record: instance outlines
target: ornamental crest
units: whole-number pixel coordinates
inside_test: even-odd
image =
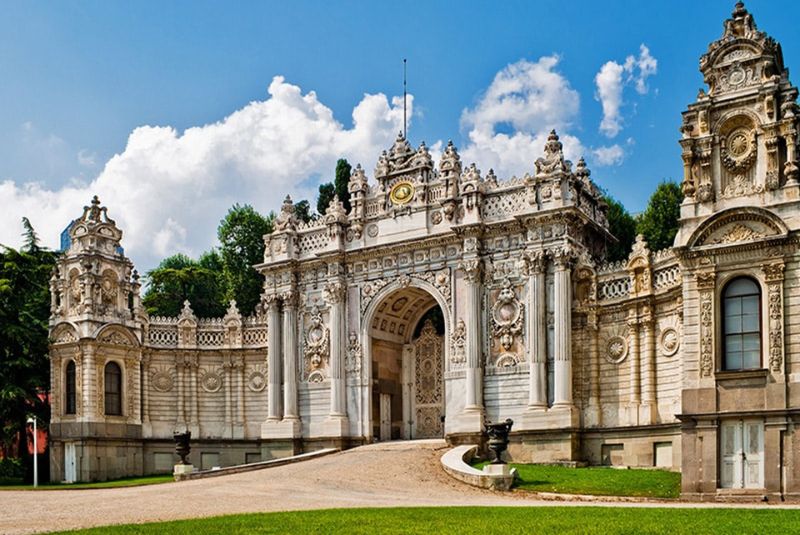
[[[310,327],[306,330],[305,341],[305,354],[309,375],[323,367],[324,362],[327,358],[329,353],[329,330],[323,325],[321,312],[316,304],[312,309],[310,317]]]
[[[518,301],[510,281],[507,277],[503,280],[503,285],[491,310],[491,314],[493,335],[498,338],[503,349],[507,351],[511,348],[514,343],[514,338],[522,331],[523,315],[523,311],[524,305]]]

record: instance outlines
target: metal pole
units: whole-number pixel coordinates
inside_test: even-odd
[[[38,451],[37,428],[36,417],[29,417],[26,423],[33,424],[33,484],[34,488],[38,488]]]
[[[403,60],[404,79],[403,82],[404,93],[403,91],[403,103],[404,107],[403,109],[404,113],[403,130],[403,137],[407,139],[407,86],[406,69],[407,61],[405,57]]]
[[[35,416],[33,419],[33,444],[34,452],[33,456],[34,460],[33,472],[34,478],[34,488],[38,487],[38,452],[37,429],[37,424]]]

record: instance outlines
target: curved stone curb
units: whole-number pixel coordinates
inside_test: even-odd
[[[342,451],[340,449],[332,448],[328,448],[298,455],[253,463],[238,465],[216,469],[197,471],[192,472],[175,476],[176,481],[181,481],[214,477],[258,470],[314,459]]]
[[[478,449],[478,445],[464,445],[455,447],[443,454],[440,460],[443,468],[452,477],[470,485],[486,489],[495,490],[501,490],[505,491],[510,489],[516,476],[516,469],[511,469],[510,475],[489,474],[476,469],[467,463],[476,455]]]

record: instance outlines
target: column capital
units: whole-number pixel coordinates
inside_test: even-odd
[[[766,282],[770,283],[779,282],[784,280],[784,272],[785,264],[782,262],[776,262],[772,263],[766,263],[761,266],[763,273],[764,273]]]
[[[283,304],[284,308],[293,308],[297,306],[298,291],[294,288],[290,288],[285,290],[280,293],[280,298]]]
[[[345,281],[337,278],[330,281],[325,285],[323,292],[323,296],[326,302],[333,305],[345,302],[347,294],[347,285]]]
[[[538,250],[536,251],[531,251],[524,253],[521,262],[522,273],[526,276],[531,276],[545,272],[547,263],[547,257],[544,250]]]
[[[482,279],[483,269],[483,262],[478,258],[474,258],[470,259],[466,259],[461,261],[458,267],[464,274],[467,281],[471,283],[480,283]]]
[[[565,271],[570,270],[575,260],[576,256],[574,248],[568,244],[550,250],[550,255],[553,259],[557,271]]]

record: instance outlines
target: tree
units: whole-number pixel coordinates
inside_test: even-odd
[[[323,216],[335,194],[339,200],[343,203],[345,210],[349,213],[351,207],[350,203],[348,187],[352,168],[346,159],[338,159],[336,166],[334,182],[320,183],[317,204],[317,212]]]
[[[272,231],[272,220],[264,217],[248,205],[241,206],[235,203],[218,227],[218,233],[225,285],[225,300],[235,299],[242,314],[251,314],[259,301],[263,282],[261,275],[252,266],[263,261],[265,246],[263,236]]]
[[[636,236],[636,221],[619,201],[606,194],[605,200],[608,205],[607,217],[611,234],[617,238],[618,242],[613,244],[609,244],[607,248],[607,259],[610,261],[619,261],[627,258],[630,252]]]
[[[224,281],[221,261],[215,250],[203,255],[200,261],[196,261],[183,254],[177,254],[163,260],[158,267],[147,273],[148,289],[142,301],[149,314],[173,317],[179,315],[185,300],[189,301],[195,314],[200,317],[218,317],[225,313],[224,299]]]
[[[302,200],[297,203],[294,206],[295,217],[302,222],[307,223],[315,216],[311,213],[311,209],[310,204],[308,200]]]
[[[336,193],[336,191],[333,183],[329,182],[320,184],[317,202],[317,211],[320,215],[324,215],[327,208]]]
[[[24,433],[27,417],[32,414],[43,422],[49,421],[49,409],[45,395],[49,385],[48,336],[48,321],[50,313],[49,281],[55,265],[57,254],[39,246],[37,237],[29,221],[24,218],[23,225],[25,229],[23,246],[19,250],[6,246],[0,247],[0,456],[12,453],[13,446]]]
[[[351,208],[350,203],[348,187],[352,168],[346,159],[339,159],[336,164],[334,185],[336,194],[343,205],[347,213],[349,213]]]
[[[680,208],[683,199],[683,195],[680,186],[674,182],[666,180],[660,183],[650,198],[647,207],[638,219],[637,232],[644,236],[650,250],[657,251],[672,246],[679,226]]]

